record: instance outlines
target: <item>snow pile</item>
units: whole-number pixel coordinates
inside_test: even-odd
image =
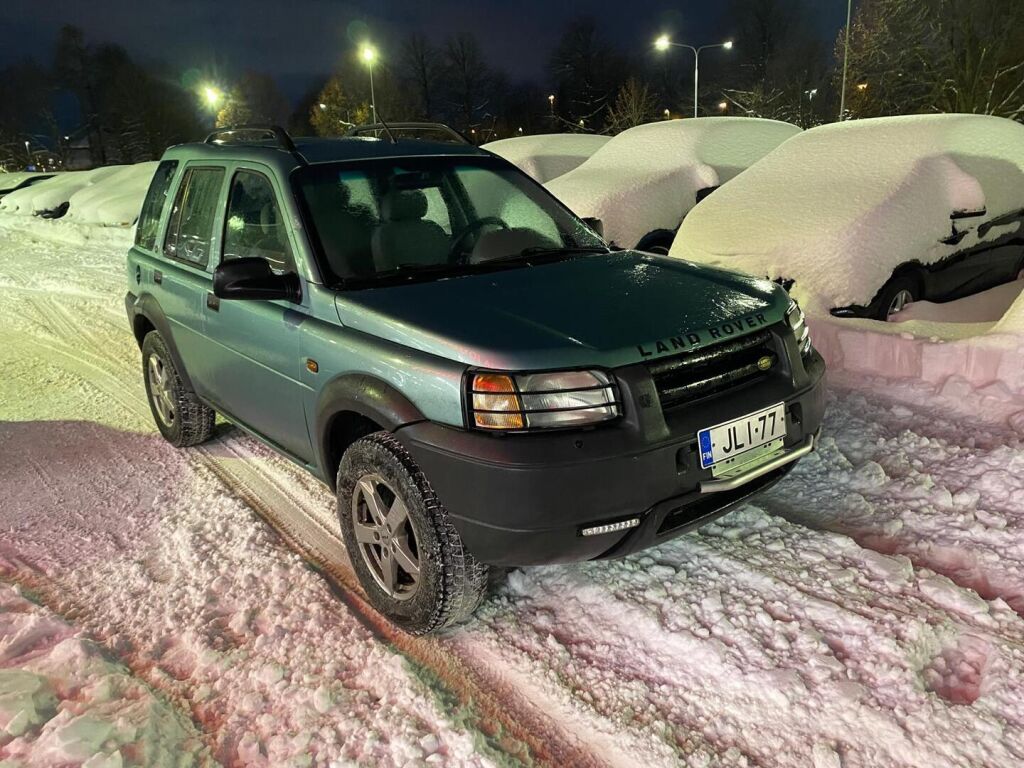
[[[126,166],[108,166],[86,171],[75,171],[62,173],[26,188],[11,193],[0,200],[0,211],[9,213],[32,214],[55,209],[68,202],[74,194],[115,174]]]
[[[55,174],[42,172],[11,172],[7,173],[0,173],[0,190],[12,190],[24,182],[35,177],[44,176],[52,176]]]
[[[482,148],[488,150],[512,163],[539,182],[544,183],[575,169],[609,141],[609,137],[589,134],[544,134],[509,138],[485,144]]]
[[[137,219],[154,173],[158,165],[157,160],[119,168],[115,172],[71,195],[68,217],[74,221],[109,226],[131,226]]]
[[[622,246],[633,247],[647,234],[658,229],[675,230],[696,202],[696,195],[700,190],[726,183],[785,141],[800,132],[799,128],[787,123],[750,118],[712,117],[651,123],[630,129],[616,136],[579,167],[546,184],[549,190],[579,216],[601,218],[606,237]]]
[[[914,260],[929,264],[978,244],[982,238],[992,241],[1015,231],[1021,222],[978,228],[978,224],[1024,208],[1024,126],[1006,119],[972,115],[929,115],[854,121],[811,129],[781,146],[727,187],[713,195],[687,218],[673,245],[671,255],[769,277],[795,279],[794,293],[813,315],[839,307],[868,304],[898,265]],[[976,211],[987,207],[987,217],[960,222],[957,226],[973,230],[957,246],[940,243],[951,235],[950,215],[956,211]]]
[[[0,583],[0,765],[35,766],[85,766],[89,768],[120,768],[124,765],[172,766],[196,763],[209,756],[192,724],[122,666],[107,661],[103,652],[60,618],[26,599],[13,587]]]

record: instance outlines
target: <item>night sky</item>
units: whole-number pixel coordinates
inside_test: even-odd
[[[372,38],[386,58],[390,51],[397,55],[398,42],[410,31],[418,30],[437,42],[458,29],[477,33],[491,64],[506,71],[514,80],[543,79],[545,62],[566,22],[580,15],[592,15],[600,21],[603,33],[623,49],[649,50],[650,42],[660,31],[673,32],[679,39],[698,44],[728,38],[732,33],[725,9],[729,3],[710,0],[591,0],[583,2],[552,0],[478,0],[469,3],[398,0],[363,0],[355,3],[326,0],[168,0],[157,2],[138,0],[4,0],[0,5],[0,66],[29,56],[49,64],[58,30],[66,22],[82,27],[89,42],[117,42],[138,59],[162,61],[177,69],[197,68],[204,74],[231,76],[248,69],[272,73],[292,98],[296,98],[320,76],[329,73],[340,57],[350,53],[355,42]],[[845,19],[845,0],[815,0],[821,11],[816,21],[824,39],[832,38]]]

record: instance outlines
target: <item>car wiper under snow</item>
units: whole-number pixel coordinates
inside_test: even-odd
[[[602,246],[576,246],[562,247],[532,246],[517,253],[486,260],[480,264],[489,264],[533,259],[539,257],[559,257],[590,253],[609,253],[609,248]]]

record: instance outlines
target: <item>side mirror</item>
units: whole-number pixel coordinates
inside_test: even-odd
[[[950,216],[950,220],[955,222],[960,220],[983,217],[987,215],[987,208],[983,207],[979,209],[964,209],[954,211]]]
[[[603,223],[601,219],[594,217],[585,217],[581,219],[585,225],[602,238],[604,237],[604,232]]]
[[[264,259],[256,257],[230,259],[222,263],[215,269],[213,283],[214,295],[221,299],[232,300],[285,300],[295,303],[301,302],[301,287],[297,274],[277,274],[272,271],[268,262]]]

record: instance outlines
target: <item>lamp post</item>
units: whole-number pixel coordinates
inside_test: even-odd
[[[845,33],[843,68],[839,121],[844,120],[845,114],[846,92],[848,71],[848,67],[850,36],[850,28],[852,17],[852,4],[853,0],[847,0],[847,19]]]
[[[360,57],[367,66],[369,70],[371,101],[372,123],[378,123],[375,101],[375,97],[373,75],[373,68],[377,58],[377,50],[371,45],[367,43],[363,45],[360,51]]]
[[[696,47],[691,45],[673,42],[668,35],[661,35],[654,42],[655,49],[662,52],[666,51],[671,47],[685,48],[693,52],[695,57],[694,80],[694,118],[698,117],[699,101],[699,57],[701,52],[708,49],[717,48],[722,48],[726,50],[731,50],[733,46],[733,41],[727,41],[723,43],[707,45]]]

